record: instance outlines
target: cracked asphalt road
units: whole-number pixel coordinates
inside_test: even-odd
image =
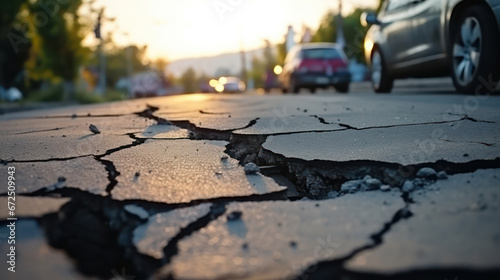
[[[270,96],[193,94],[160,98],[135,100],[112,104],[27,112],[0,116],[0,180],[6,187],[8,167],[16,167],[18,272],[13,274],[1,267],[0,279],[116,279],[120,277],[142,279],[500,279],[500,98],[453,95],[359,96],[354,95]],[[7,188],[0,189],[0,247],[4,260],[7,247]],[[258,174],[245,174],[244,165],[255,162],[261,169]],[[94,125],[101,134],[92,134],[89,125]]]

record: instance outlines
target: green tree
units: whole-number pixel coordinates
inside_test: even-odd
[[[348,15],[343,20],[344,24],[343,29],[344,27],[345,41],[346,41],[345,50],[349,58],[355,59],[359,62],[364,62],[364,38],[368,29],[360,24],[360,17],[362,13],[366,11],[366,10],[358,8]],[[318,29],[313,37],[313,42],[337,42],[337,26],[336,15],[331,11],[324,16]]]
[[[249,77],[254,80],[255,86],[255,88],[263,88],[264,86],[265,66],[266,68],[265,62],[261,61],[262,60],[255,56],[252,59],[252,68],[250,72],[249,73]]]
[[[61,2],[56,2],[48,0],[39,0],[30,4],[29,9],[31,16],[31,25],[38,37],[39,42],[34,45],[38,60],[33,71],[49,72],[54,76],[62,79],[66,98],[74,99],[75,87],[74,83],[77,76],[79,67],[85,59],[90,53],[88,49],[82,47],[82,41],[85,35],[84,27],[80,20],[79,9],[82,4],[82,0],[69,0]]]
[[[282,43],[277,44],[276,49],[277,47],[277,64],[282,65],[283,65],[286,58],[287,53],[286,48],[286,36],[284,40]]]
[[[360,19],[361,15],[367,10],[363,9],[357,8],[350,14],[344,19],[344,31],[346,42],[345,51],[348,56],[352,59],[356,59],[356,61],[364,63],[365,62],[364,53],[364,39],[366,35],[368,28],[361,25]]]
[[[132,62],[132,72],[135,73],[142,72],[147,70],[147,66],[144,62],[144,56],[148,46],[140,47],[134,45],[127,47],[114,47],[106,53],[106,83],[108,87],[114,87],[120,78],[128,77],[129,58]],[[93,60],[97,63],[97,57]],[[128,53],[128,52],[130,52],[130,58]],[[98,55],[96,52],[96,56]]]
[[[31,43],[24,32],[15,24],[18,20],[17,16],[27,1],[28,0],[19,0],[15,1],[9,0],[0,0],[0,84],[6,87],[10,87],[23,69],[23,65],[28,58]]]
[[[197,81],[197,77],[196,73],[193,68],[189,68],[181,75],[180,80],[181,85],[184,87],[184,92],[187,93],[192,93],[196,92],[198,88]]]
[[[333,11],[329,11],[322,19],[320,25],[318,29],[314,35],[312,41],[315,42],[335,42],[336,40],[337,35],[336,22],[335,16]]]

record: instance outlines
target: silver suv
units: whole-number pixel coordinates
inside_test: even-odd
[[[366,25],[372,24],[365,38],[365,54],[367,61],[371,67],[371,78],[374,91],[380,93],[389,93],[392,89],[394,79],[414,77],[432,77],[451,76],[458,92],[477,93],[494,90],[500,79],[500,0],[386,0],[378,15],[371,13],[365,13],[360,20]]]

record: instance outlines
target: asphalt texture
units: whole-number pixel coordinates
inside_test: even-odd
[[[435,82],[427,86],[399,85],[392,95],[375,95],[362,85],[354,85],[350,95],[326,91],[314,95],[304,92],[297,95],[267,94],[195,94],[133,100],[118,103],[29,111],[0,115],[0,182],[7,187],[0,189],[0,247],[2,256],[1,279],[500,279],[500,96],[455,95],[448,85]],[[16,199],[16,273],[7,272],[9,229],[8,196],[9,167],[15,167]]]

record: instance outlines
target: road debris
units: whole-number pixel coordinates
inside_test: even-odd
[[[249,163],[245,165],[244,170],[247,175],[255,175],[260,172],[260,168],[255,164],[253,163]]]
[[[100,131],[95,125],[91,124],[89,127],[89,129],[92,133],[96,134],[100,134],[101,133]]]

